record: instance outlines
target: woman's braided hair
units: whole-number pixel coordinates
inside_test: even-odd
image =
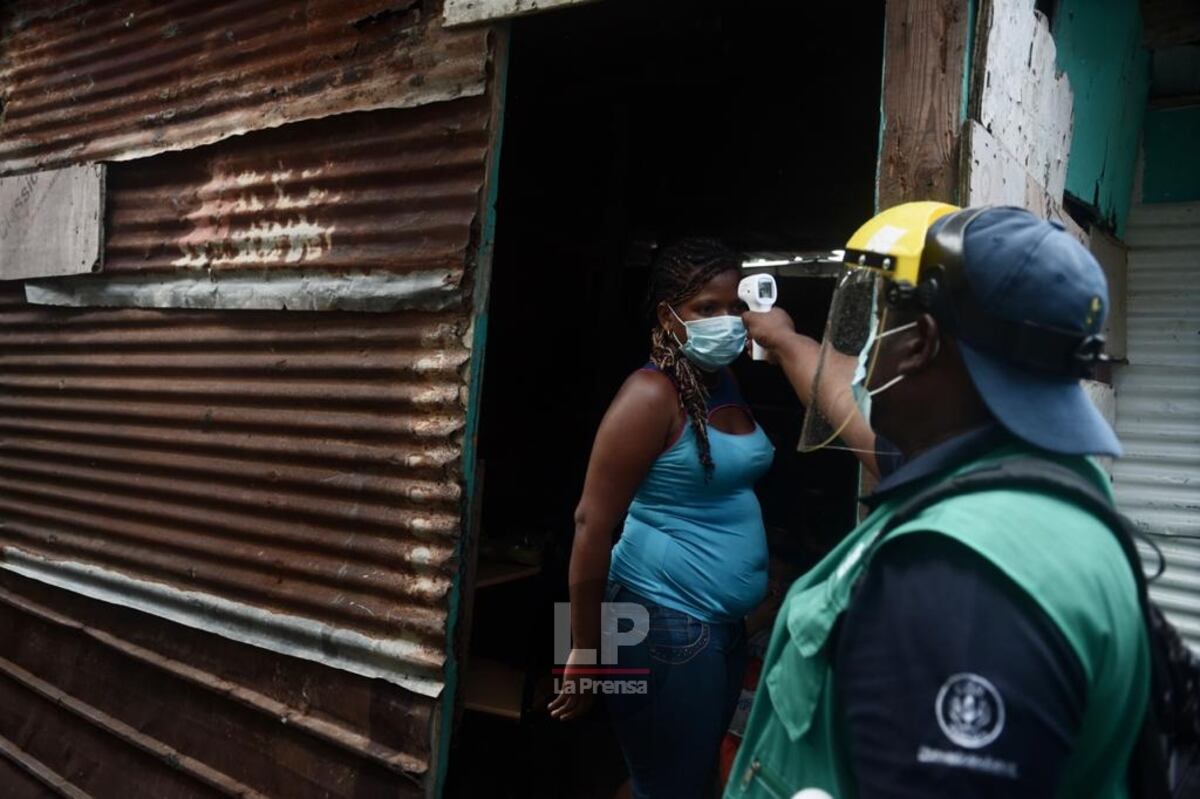
[[[740,269],[741,257],[714,238],[685,238],[666,247],[657,255],[651,270],[649,298],[652,314],[663,301],[674,309],[699,292],[715,276],[727,271]],[[651,335],[651,361],[675,386],[696,437],[700,460],[707,478],[711,476],[714,466],[711,454],[707,428],[708,391],[703,381],[700,369],[683,354],[679,341],[661,325],[656,324]]]

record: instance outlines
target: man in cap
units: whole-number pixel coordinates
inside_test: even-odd
[[[783,311],[745,314],[748,333],[780,362],[808,407],[801,450],[836,444],[877,451],[881,481],[865,503],[873,512],[817,566],[793,585],[778,616],[758,693],[725,797],[787,797],[811,787],[838,797],[1128,797],[1126,776],[1149,700],[1149,650],[1132,569],[1114,533],[1086,510],[1052,493],[1007,486],[947,497],[882,535],[903,503],[955,476],[1007,459],[1032,457],[1069,467],[1111,498],[1107,477],[1090,456],[1118,456],[1120,444],[1079,383],[1100,356],[1108,288],[1095,259],[1059,226],[1016,208],[958,209],[940,203],[910,203],[879,214],[851,238],[823,344],[799,336]]]

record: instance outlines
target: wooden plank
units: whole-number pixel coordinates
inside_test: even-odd
[[[105,169],[104,164],[90,164],[0,178],[0,280],[9,280],[82,274],[99,270],[102,263]]]
[[[1145,115],[1142,132],[1142,160],[1140,195],[1141,202],[1154,204],[1192,202],[1200,200],[1200,150],[1196,147],[1200,139],[1200,106],[1190,108],[1160,109],[1151,110]]]
[[[1126,331],[1127,319],[1127,275],[1128,249],[1122,242],[1106,232],[1093,227],[1090,238],[1091,251],[1103,268],[1108,282],[1109,298],[1109,309],[1103,332],[1107,341],[1107,353],[1115,358],[1124,358],[1127,353],[1127,335]]]
[[[973,115],[1017,160],[1028,174],[1060,203],[1064,189],[1073,128],[1073,102],[1068,76],[1057,71],[1055,43],[1044,16],[1035,10],[1033,0],[984,0],[980,8],[979,53],[973,78]]]
[[[1150,84],[1150,57],[1138,38],[1141,24],[1136,3],[1125,0],[1058,0],[1055,13],[1056,64],[1068,74],[1073,90],[1074,133],[1070,145],[1070,167],[1067,174],[1066,191],[1090,212],[1094,220],[1122,236],[1132,200],[1145,110]]]
[[[1043,218],[1058,221],[1087,247],[1089,242],[1088,234],[1065,211],[1059,199],[1053,196],[1027,171],[1023,163],[977,122],[969,120],[964,126],[963,141],[963,162],[960,169],[963,181],[961,191],[962,202],[966,205],[1010,205],[1026,208]]]
[[[878,205],[880,209],[911,200],[957,201],[958,152],[968,14],[967,4],[957,0],[892,0],[886,5],[883,105],[884,120],[878,177]]]
[[[1106,421],[1115,428],[1116,406],[1116,398],[1113,386],[1100,381],[1090,380],[1085,380],[1081,382],[1086,393]],[[1114,458],[1106,456],[1096,457],[1097,462],[1108,474],[1111,480],[1113,470]]]
[[[1192,108],[1200,106],[1200,93],[1193,93],[1191,94],[1161,97],[1153,97],[1148,102],[1148,108],[1151,110],[1163,110],[1187,108]]]
[[[1023,164],[980,124],[972,119],[964,125],[962,174],[964,183],[962,199],[966,205],[1015,205],[1027,207],[1027,176]]]
[[[444,8],[444,25],[450,27],[477,24],[590,2],[595,0],[446,0]]]
[[[521,719],[525,677],[521,670],[500,662],[481,658],[471,658],[464,681],[465,696],[464,705],[467,709],[515,720]]]
[[[1140,7],[1144,23],[1143,34],[1143,44],[1148,50],[1200,42],[1200,6],[1193,0],[1141,0]]]
[[[475,585],[476,589],[484,588],[521,580],[537,575],[541,570],[540,566],[509,562],[486,560],[479,560]]]

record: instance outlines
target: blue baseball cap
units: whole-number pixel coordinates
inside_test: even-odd
[[[1080,338],[1101,333],[1108,306],[1107,278],[1095,258],[1058,223],[1046,221],[1021,208],[999,207],[982,210],[967,226],[962,239],[963,274],[974,305],[991,316],[1014,323],[1027,323],[1062,332],[1078,333]],[[1009,353],[963,334],[957,338],[969,376],[990,411],[1005,428],[1028,443],[1056,453],[1120,456],[1122,449],[1116,435],[1086,393],[1079,378],[1049,373],[1012,359]],[[936,233],[945,217],[931,228]]]

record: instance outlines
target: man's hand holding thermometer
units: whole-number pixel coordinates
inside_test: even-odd
[[[765,313],[770,310],[777,300],[777,286],[774,277],[769,274],[758,274],[748,276],[742,279],[739,285],[738,292],[739,299],[746,303],[751,312]],[[767,359],[767,353],[756,340],[752,346],[752,358],[759,361]]]

